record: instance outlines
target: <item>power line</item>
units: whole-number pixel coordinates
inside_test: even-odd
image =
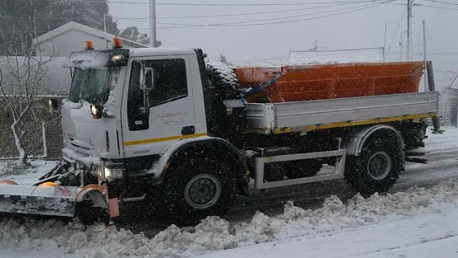
[[[402,22],[403,21],[406,14],[407,6],[406,8],[401,16],[400,20],[399,21],[398,26],[389,45],[387,49],[391,49],[391,47],[396,37],[401,26]],[[388,50],[387,53],[388,55]]]
[[[286,21],[268,22],[260,23],[256,23],[246,24],[246,22],[243,22],[243,24],[213,24],[187,25],[179,26],[161,27],[157,29],[168,29],[185,28],[196,27],[217,26],[215,27],[222,26],[232,26],[239,27],[252,26],[256,26],[274,24],[280,24],[298,22],[318,19],[336,16],[340,15],[354,12],[379,6],[384,4],[386,3],[377,3],[379,4],[375,4],[359,8],[332,14],[327,15],[323,15],[315,17],[303,19],[298,19]],[[270,20],[274,20],[275,18],[274,19],[270,19]]]
[[[336,12],[344,10],[349,10],[355,8],[353,7],[337,9],[332,10],[328,10],[319,12],[288,16],[273,18],[263,19],[259,19],[244,21],[231,22],[212,24],[206,25],[208,24],[193,24],[171,23],[158,23],[161,24],[167,25],[190,26],[213,26],[228,25],[245,23],[269,21],[283,19],[299,17],[318,15],[319,14]],[[69,18],[61,18],[49,17],[45,18],[37,17],[36,20],[85,20],[85,18],[77,17],[73,18],[67,17]],[[113,18],[118,19],[124,19],[136,21],[140,21],[147,22],[148,18],[121,17],[116,16],[112,16]],[[297,9],[293,9],[280,11],[262,12],[265,13],[279,13],[289,11],[294,11],[309,10],[312,8],[301,8]],[[33,19],[30,17],[9,16],[11,17],[2,17],[8,19]],[[326,6],[326,8],[339,6],[346,5],[351,5],[347,3],[348,4],[341,4],[330,6]],[[245,13],[241,14],[233,14],[234,16],[239,15],[255,14],[253,13]],[[323,6],[318,7],[313,9],[323,8]],[[226,16],[225,14],[220,16]],[[261,14],[260,12],[256,14]],[[191,15],[187,17],[192,17]]]
[[[433,48],[436,50],[438,49],[435,44],[433,39],[429,33],[429,31],[426,31],[426,34],[429,39],[429,40],[432,44]],[[450,70],[449,67],[448,67],[446,62],[444,62],[444,61],[441,56],[442,55],[439,55],[440,61],[444,64],[446,69],[449,70]],[[448,55],[450,54],[452,53],[448,53]],[[430,54],[429,52],[428,54]]]
[[[349,2],[330,5],[324,6],[316,6],[304,8],[299,8],[283,10],[274,11],[254,12],[241,13],[229,14],[207,15],[185,16],[175,16],[157,17],[157,19],[185,19],[202,18],[223,17],[246,16],[251,15],[255,15],[270,14],[281,13],[302,11],[307,10],[328,8],[342,6],[357,4],[362,2],[361,0],[356,2]],[[18,19],[55,20],[84,20],[87,18],[75,17],[76,18],[68,17],[64,18],[50,17],[45,18],[37,17],[31,17],[9,16],[5,17],[0,17],[0,18],[9,19]],[[112,18],[117,19],[123,19],[136,21],[147,22],[149,19],[149,17],[131,17],[111,16]],[[331,10],[330,12],[342,10],[345,9],[338,9],[336,10]],[[326,13],[324,12],[313,13],[315,14]],[[364,2],[373,2],[375,1],[362,1]],[[93,17],[96,18],[102,18],[100,17]]]
[[[283,10],[275,11],[253,12],[244,13],[228,14],[207,15],[201,16],[178,16],[158,17],[158,19],[178,19],[197,18],[201,18],[222,17],[227,17],[240,16],[253,15],[270,14],[279,13],[292,12],[306,10],[318,9],[334,7],[339,6],[357,4],[355,3],[342,3],[338,4],[323,6],[315,6],[304,8],[299,8]],[[146,19],[150,19],[148,18],[143,18]]]
[[[350,3],[350,1],[338,1],[336,2],[326,2],[304,3],[237,3],[210,3],[212,4],[204,3],[159,3],[157,4],[164,5],[170,5],[175,6],[173,5],[184,6],[287,6],[308,5],[325,5],[341,3]],[[384,0],[369,0],[367,1],[351,1],[353,3],[369,3],[380,2]]]
[[[353,9],[353,7],[349,7],[351,8],[345,8],[333,10],[329,10],[320,12],[313,13],[288,16],[272,18],[249,20],[233,22],[229,22],[212,24],[190,24],[170,23],[159,23],[162,24],[170,25],[187,26],[219,26],[226,25],[230,26],[238,24],[242,24],[245,25],[251,23],[256,23],[261,22],[278,20],[294,18],[299,17],[311,16],[325,13],[329,13]]]
[[[431,55],[435,55],[439,56],[448,55],[458,55],[458,52],[429,52],[426,54]],[[413,54],[417,55],[421,55],[424,53],[422,52],[413,52]],[[391,52],[388,54],[400,54],[400,52]],[[443,61],[442,59],[441,61]]]
[[[8,16],[2,16],[4,17],[0,17],[0,19],[22,19],[39,20],[87,20],[87,18],[76,17],[74,18],[63,18],[49,17],[45,18],[37,17],[32,17]],[[103,19],[102,17],[92,17],[92,19],[98,18]]]
[[[456,11],[457,10],[458,10],[457,8],[446,7],[436,6],[424,5],[422,5],[418,7],[432,8],[435,9],[450,10]]]
[[[177,6],[223,6],[221,7],[228,6],[237,6],[241,7],[252,6],[287,6],[310,5],[326,5],[333,4],[356,3],[377,3],[386,2],[386,0],[362,0],[358,1],[345,1],[323,2],[293,3],[235,3],[187,3],[165,2],[157,2],[156,5]],[[137,2],[115,1],[108,1],[108,3],[117,4],[133,4],[148,5],[148,2]],[[87,1],[90,2],[100,2],[98,1]]]
[[[445,1],[433,0],[422,0],[424,1],[436,3],[448,5],[453,5],[458,6],[458,3],[454,3]]]
[[[458,71],[443,70],[435,69],[434,70],[435,72],[446,73],[451,73],[458,74]]]
[[[187,19],[202,18],[225,17],[246,16],[253,15],[272,14],[279,13],[294,12],[307,10],[327,8],[354,4],[356,3],[347,3],[345,4],[339,4],[324,6],[318,6],[303,8],[299,8],[283,10],[274,11],[254,12],[241,13],[227,14],[205,15],[182,16],[171,16],[157,17],[158,20],[169,19]],[[149,20],[149,17],[126,17],[112,16],[113,18],[120,19],[126,19],[130,20],[146,22],[145,20]]]

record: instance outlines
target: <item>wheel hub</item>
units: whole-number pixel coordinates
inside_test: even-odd
[[[215,176],[208,174],[202,174],[194,177],[186,184],[184,191],[184,196],[187,203],[192,207],[198,209],[205,209],[210,207],[217,202],[221,195],[221,185],[219,181]]]
[[[389,173],[391,170],[392,166],[392,162],[391,157],[385,152],[381,151],[373,154],[370,158],[367,164],[367,170],[369,174],[373,179],[377,180],[381,180],[385,178]]]

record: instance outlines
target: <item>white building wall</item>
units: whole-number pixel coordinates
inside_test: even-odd
[[[66,57],[73,51],[80,51],[84,50],[85,45],[85,41],[92,41],[95,49],[102,49],[111,48],[111,40],[106,40],[105,38],[97,37],[79,30],[71,29],[56,36],[47,40],[38,43],[41,51],[42,55],[47,56],[61,56]],[[133,48],[135,47],[127,42],[123,42],[124,48]]]
[[[440,103],[440,120],[442,124],[446,125],[450,125],[454,124],[452,120],[453,117],[452,113],[453,107],[456,103],[455,97],[455,93],[451,90],[450,89],[442,91],[441,90]]]

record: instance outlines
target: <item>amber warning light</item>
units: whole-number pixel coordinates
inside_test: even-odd
[[[112,43],[112,47],[115,48],[120,48],[124,47],[122,45],[121,39],[117,37],[115,37],[114,39],[113,37]]]
[[[92,41],[85,41],[85,50],[92,50],[94,49]]]

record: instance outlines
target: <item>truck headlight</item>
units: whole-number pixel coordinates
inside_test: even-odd
[[[124,169],[118,168],[109,168],[105,167],[104,170],[105,178],[109,180],[120,179],[124,178],[123,177],[123,175]]]

